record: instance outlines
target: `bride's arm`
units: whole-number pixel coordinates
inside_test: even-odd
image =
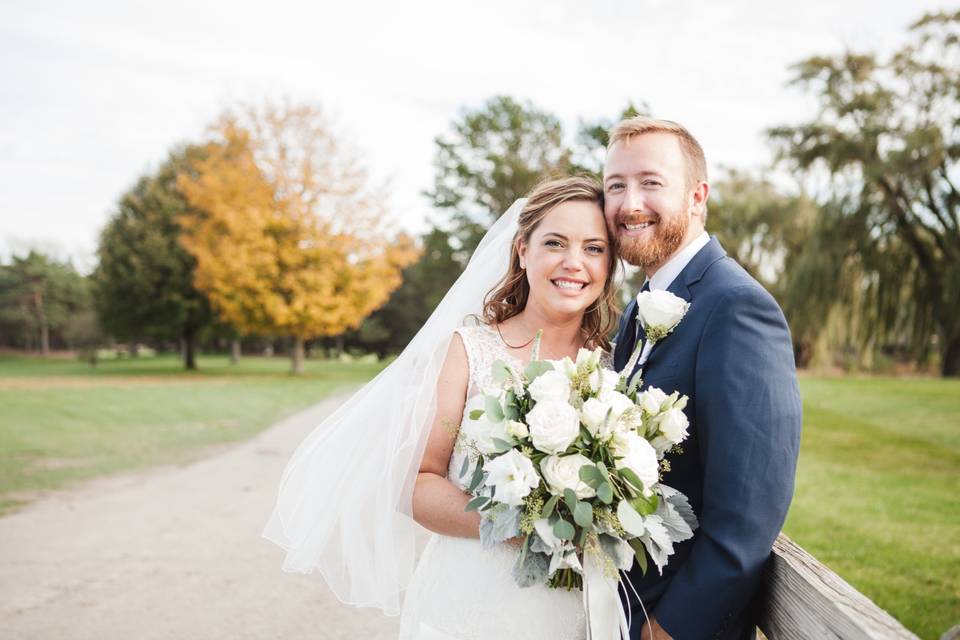
[[[447,472],[457,433],[462,418],[469,378],[469,367],[465,348],[459,334],[454,333],[437,384],[437,399],[436,416],[432,426],[413,493],[413,517],[419,524],[432,531],[448,536],[478,538],[480,519],[478,513],[463,511],[470,497],[447,479]]]

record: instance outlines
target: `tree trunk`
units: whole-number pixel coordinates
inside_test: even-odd
[[[196,331],[193,327],[185,329],[182,340],[184,365],[186,370],[197,370],[196,359],[196,341],[197,343]]]
[[[241,353],[241,342],[239,338],[234,338],[231,340],[230,361],[232,365],[237,365],[240,363]]]
[[[941,375],[944,377],[960,377],[960,334],[950,339],[944,339],[941,351]]]
[[[297,337],[294,339],[294,343],[292,353],[292,373],[296,375],[302,375],[304,372],[304,339]]]
[[[43,356],[48,356],[50,351],[49,344],[49,328],[45,314],[43,303],[43,295],[39,292],[34,292],[34,303],[36,308],[38,321],[40,328],[40,349]]]
[[[335,339],[336,357],[339,358],[344,352],[344,338],[343,334],[336,336]]]

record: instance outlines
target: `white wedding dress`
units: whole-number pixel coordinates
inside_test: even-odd
[[[479,540],[434,534],[424,549],[404,599],[400,636],[400,640],[503,640],[513,638],[528,640],[583,640],[586,636],[586,624],[581,592],[547,588],[544,584],[521,589],[515,584],[512,571],[518,552],[517,548],[504,543],[490,549],[482,548]],[[498,358],[519,372],[523,366],[507,350],[496,330],[485,325],[457,328],[465,346],[469,364],[469,381],[464,419],[484,392],[495,387],[490,367]],[[468,452],[461,429],[448,466],[448,479],[464,491],[471,472],[461,479],[459,475]]]

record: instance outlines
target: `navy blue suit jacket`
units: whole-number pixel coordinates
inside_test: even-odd
[[[644,576],[635,565],[629,575],[648,612],[677,640],[750,637],[754,633],[755,613],[752,605],[773,543],[780,530],[792,498],[801,427],[801,409],[791,337],[784,317],[773,297],[725,252],[715,238],[711,238],[670,285],[669,291],[690,302],[689,311],[673,332],[654,346],[643,369],[644,387],[655,386],[669,394],[675,390],[690,397],[686,410],[691,426],[681,454],[667,454],[671,467],[662,481],[687,495],[701,525],[692,539],[677,546],[661,577],[652,563]],[[615,363],[618,370],[624,366],[637,341],[635,299],[625,310],[616,340]],[[644,616],[631,594],[632,638],[639,638]]]

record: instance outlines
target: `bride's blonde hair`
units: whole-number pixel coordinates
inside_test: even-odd
[[[570,201],[583,201],[595,203],[603,210],[603,193],[601,185],[592,178],[578,176],[544,181],[534,188],[518,217],[518,229],[513,240],[508,271],[505,276],[484,298],[483,321],[490,325],[497,325],[518,314],[525,308],[530,290],[525,271],[520,265],[518,246],[520,238],[527,244],[531,235],[550,211],[562,203]],[[619,311],[616,301],[614,278],[618,253],[615,236],[611,238],[608,230],[608,272],[601,295],[585,311],[581,327],[586,336],[585,345],[589,348],[601,347],[610,350],[609,337],[615,327]]]

